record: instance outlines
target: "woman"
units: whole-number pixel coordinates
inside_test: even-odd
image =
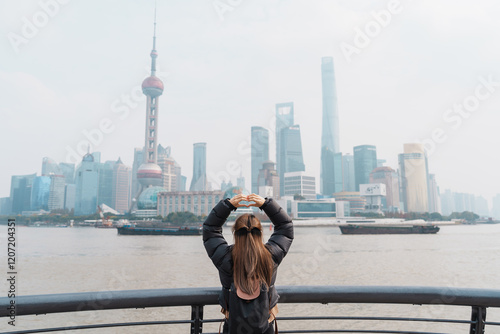
[[[277,304],[279,297],[274,286],[277,273],[277,268],[289,250],[293,239],[293,225],[291,219],[283,209],[271,198],[264,198],[255,194],[247,195],[239,194],[230,199],[221,200],[212,210],[205,220],[203,227],[203,242],[209,256],[218,270],[222,288],[219,298],[219,302],[225,315],[223,333],[240,333],[271,334],[275,332],[273,326],[277,312]],[[234,245],[228,245],[222,234],[222,226],[231,212],[239,207],[249,207],[251,206],[259,207],[271,220],[274,225],[274,232],[266,244],[263,243],[261,223],[258,218],[251,214],[244,214],[238,217],[233,225]],[[242,204],[243,200],[251,204]]]

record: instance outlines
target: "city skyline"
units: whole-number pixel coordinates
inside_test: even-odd
[[[403,152],[403,144],[423,140],[430,149],[429,166],[440,188],[484,196],[490,201],[500,189],[494,168],[499,159],[494,156],[494,127],[499,121],[500,72],[496,60],[500,51],[489,39],[492,21],[483,1],[479,9],[463,4],[450,7],[447,13],[436,8],[443,25],[423,11],[430,3],[407,5],[386,28],[348,62],[340,47],[344,42],[355,46],[356,27],[362,28],[373,18],[369,12],[384,10],[386,2],[377,2],[371,5],[337,3],[302,6],[296,2],[269,1],[269,3],[240,6],[222,20],[209,4],[191,12],[182,4],[158,4],[158,36],[157,47],[160,53],[158,74],[165,83],[158,143],[172,147],[172,154],[190,178],[193,142],[206,142],[211,149],[207,159],[207,177],[209,182],[223,172],[235,180],[242,172],[231,161],[238,162],[250,188],[250,128],[255,125],[273,130],[272,121],[275,103],[294,101],[295,123],[301,126],[304,160],[308,172],[319,178],[321,109],[321,75],[318,69],[323,56],[334,57],[342,137],[340,152],[351,153],[354,146],[368,144],[377,146],[377,156],[387,160],[387,166],[398,169],[397,156]],[[8,38],[1,41],[0,88],[6,93],[0,110],[7,120],[1,124],[2,152],[7,163],[1,167],[0,197],[9,196],[11,175],[40,174],[41,158],[47,156],[59,162],[69,162],[67,146],[76,151],[83,140],[93,139],[92,151],[101,152],[105,160],[121,160],[128,166],[132,166],[134,149],[144,142],[143,134],[138,128],[144,121],[145,98],[134,92],[148,72],[153,3],[140,5],[124,1],[122,7],[127,13],[113,16],[112,6],[104,4],[100,14],[92,4],[61,4],[59,10],[42,29],[16,52]],[[30,19],[41,7],[34,0],[20,4],[9,4],[9,10],[0,14],[3,35],[22,34],[23,17]],[[491,90],[491,97],[481,100],[478,109],[468,113],[470,106],[454,113],[453,105],[471,103],[477,87],[483,97]],[[466,25],[474,38],[460,35],[460,44],[456,40],[459,18],[467,18],[479,26]],[[315,39],[308,38],[321,30],[319,23],[307,28],[313,17],[318,17],[318,21],[330,27]],[[177,16],[205,20],[187,27]],[[301,9],[307,9],[296,30],[291,25]],[[259,51],[270,47],[271,55],[254,57],[252,50]],[[269,38],[259,32],[252,38],[253,29],[270,31],[264,28],[273,28]],[[93,17],[93,28],[80,21],[83,17]],[[278,22],[292,29],[289,35],[278,28]],[[474,53],[462,50],[459,44],[475,48]],[[419,51],[418,47],[431,45],[433,50]],[[196,33],[204,29],[206,42]],[[478,177],[465,178],[473,169]],[[249,38],[244,45],[237,40]],[[275,156],[271,143],[269,155]],[[421,33],[411,33],[418,27]],[[236,33],[235,27],[245,28]]]

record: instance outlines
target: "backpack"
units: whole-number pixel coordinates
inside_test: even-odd
[[[264,284],[261,285],[259,296],[251,300],[247,300],[240,298],[237,294],[237,290],[232,282],[229,295],[228,309],[222,309],[221,312],[225,315],[225,319],[223,320],[224,326],[222,333],[235,334],[278,334],[277,323],[275,317],[277,313],[277,305],[271,309],[269,308],[270,300],[269,291]],[[272,324],[273,320],[275,326],[274,331]],[[221,332],[219,325],[219,334]]]

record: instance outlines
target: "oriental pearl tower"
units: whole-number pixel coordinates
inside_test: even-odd
[[[164,84],[156,75],[156,59],[158,56],[156,49],[156,9],[155,11],[154,31],[153,42],[153,47],[151,53],[151,75],[144,80],[142,84],[142,92],[147,96],[146,118],[145,131],[144,160],[142,165],[140,165],[137,171],[137,178],[142,186],[142,190],[152,186],[157,187],[161,185],[162,181],[162,170],[157,163],[157,136],[158,124],[159,98],[162,94],[164,89]]]

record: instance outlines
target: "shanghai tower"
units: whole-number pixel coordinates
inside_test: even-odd
[[[337,158],[341,157],[339,147],[339,123],[337,103],[337,97],[335,85],[333,57],[323,57],[321,66],[322,80],[322,103],[323,107],[322,114],[321,160],[320,191],[323,195],[331,195],[334,193],[342,191],[342,176],[341,163],[335,163]]]

